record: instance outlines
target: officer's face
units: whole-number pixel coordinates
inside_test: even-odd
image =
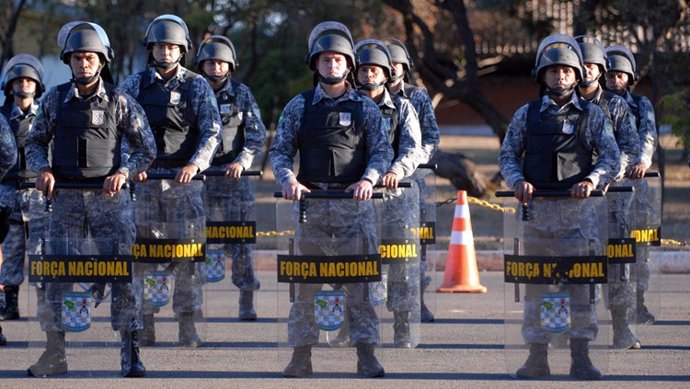
[[[229,65],[226,61],[212,60],[205,60],[202,65],[202,69],[206,75],[213,76],[223,77],[227,75],[229,71]]]
[[[627,86],[629,81],[629,77],[627,73],[615,71],[610,71],[605,74],[606,83],[607,89],[617,91],[624,90]]]
[[[547,67],[544,73],[544,81],[548,87],[553,89],[564,88],[568,88],[575,84],[576,80],[576,75],[575,71],[572,67],[568,66],[555,65]]]
[[[35,93],[36,89],[36,82],[29,78],[22,77],[12,80],[12,87],[14,92],[22,92],[26,94],[31,94]]]
[[[91,52],[75,52],[70,55],[70,65],[73,73],[76,78],[88,78],[94,76],[100,70],[101,64],[100,58],[97,53]]]
[[[405,70],[404,64],[402,63],[394,62],[393,64],[394,66],[395,74],[398,75],[404,74]]]
[[[589,63],[585,63],[584,66],[585,73],[584,77],[585,81],[589,81],[596,80],[601,74],[600,68],[597,64]]]
[[[331,78],[337,78],[342,76],[348,68],[348,64],[346,56],[342,54],[334,52],[324,52],[319,55],[317,62],[317,70],[322,77]]]
[[[162,63],[174,63],[178,61],[182,55],[181,50],[179,45],[159,42],[160,43],[154,43],[152,50],[152,54],[155,60]]]
[[[357,73],[357,78],[360,83],[373,83],[378,84],[382,83],[386,80],[386,76],[383,69],[381,67],[373,65],[363,65],[358,68]]]

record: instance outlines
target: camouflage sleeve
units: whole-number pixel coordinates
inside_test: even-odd
[[[54,136],[56,114],[59,96],[56,88],[51,88],[42,98],[33,123],[25,142],[25,152],[28,168],[36,172],[50,167],[50,163],[48,159],[49,153],[49,145]]]
[[[640,123],[638,130],[640,142],[640,160],[648,169],[652,164],[652,159],[657,143],[657,133],[654,109],[650,101],[646,97],[642,96],[639,103]]]
[[[250,90],[247,86],[241,85],[238,91],[239,95],[237,98],[240,112],[243,112],[243,123],[245,131],[245,139],[244,146],[242,150],[235,160],[246,170],[250,168],[255,158],[262,152],[266,136],[266,130],[261,118],[259,107]]]
[[[422,151],[426,159],[419,163],[427,163],[431,159],[438,148],[440,140],[440,131],[436,119],[431,99],[427,91],[421,88],[416,88],[410,97],[419,119],[422,135]]]
[[[0,179],[2,179],[5,175],[15,164],[17,160],[17,148],[15,143],[14,136],[7,121],[3,115],[0,115]]]
[[[399,114],[399,119],[398,126],[400,129],[400,138],[398,144],[398,157],[387,170],[396,174],[399,179],[409,177],[415,170],[419,164],[427,158],[421,147],[421,131],[418,119],[415,111],[409,100],[400,98],[396,104]]]
[[[514,189],[516,183],[525,180],[522,170],[522,164],[521,162],[525,147],[526,135],[526,126],[528,105],[524,105],[516,111],[510,123],[499,152],[499,165],[501,173],[509,188]]]
[[[269,151],[273,172],[277,183],[282,186],[296,179],[296,176],[293,170],[294,164],[294,157],[297,152],[297,132],[301,125],[300,118],[302,117],[304,109],[304,98],[300,95],[296,95],[285,107],[282,112],[277,125],[275,137],[272,145]]]
[[[613,131],[612,124],[601,109],[594,104],[587,105],[587,137],[592,143],[597,153],[597,160],[591,172],[586,178],[590,180],[594,185],[594,187],[601,187],[613,181],[615,177],[620,170],[620,164],[621,160],[620,153]]]
[[[367,150],[367,166],[361,179],[366,179],[375,184],[379,181],[380,177],[387,171],[393,157],[393,150],[389,138],[387,129],[379,108],[370,98],[363,98],[364,130],[366,134]]]
[[[137,103],[135,99],[128,94],[116,90],[115,96],[118,100],[116,116],[117,114],[118,126],[123,132],[125,137],[122,143],[121,153],[127,153],[127,158],[122,158],[122,164],[118,170],[129,178],[141,172],[146,171],[156,156],[156,147],[154,137],[142,107]]]
[[[621,168],[617,176],[622,176],[628,166],[636,164],[639,160],[639,140],[636,129],[635,119],[627,103],[621,98],[616,97],[612,99],[609,105],[609,109],[612,118],[618,145],[621,153]]]
[[[222,125],[215,96],[210,86],[202,76],[196,75],[192,81],[192,105],[197,118],[197,126],[202,134],[197,147],[197,150],[189,162],[197,166],[201,172],[208,168],[220,142],[219,136]]]
[[[134,74],[129,76],[120,84],[119,88],[122,92],[126,93],[132,97],[132,98],[136,99],[139,93],[141,78],[141,74]]]

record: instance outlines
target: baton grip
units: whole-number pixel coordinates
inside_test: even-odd
[[[438,166],[434,163],[427,163],[423,164],[419,164],[417,168],[418,169],[425,169],[436,170]]]
[[[212,171],[204,171],[203,175],[209,177],[221,177],[226,176],[225,171],[223,170],[216,170]],[[261,170],[246,170],[242,171],[241,176],[261,176],[263,175],[263,171]]]
[[[156,179],[163,180],[165,179],[170,180],[174,180],[176,177],[176,173],[150,173],[148,174],[147,175],[147,180],[152,179]],[[202,174],[197,174],[191,178],[193,179],[191,180],[200,181],[205,181],[206,177],[206,175]]]
[[[532,193],[532,197],[542,197],[546,198],[561,197],[571,197],[570,191],[565,190],[539,190]],[[497,191],[495,194],[496,197],[514,197],[516,192],[512,191]],[[595,190],[590,193],[590,197],[604,197],[603,191],[599,190]]]
[[[649,172],[645,172],[644,176],[645,178],[649,178],[653,177],[655,178],[659,178],[661,177],[660,172],[656,171],[647,171]],[[689,163],[690,165],[690,160]]]
[[[313,192],[304,192],[301,194],[302,198],[309,199],[353,199],[353,195],[352,192],[334,191],[315,191]],[[372,199],[383,199],[383,193],[372,193]],[[283,196],[282,192],[276,191],[278,192],[274,192],[274,198],[282,198]]]
[[[616,193],[625,192],[634,192],[634,187],[630,186],[618,186],[614,187],[609,187],[607,190],[607,192],[612,192]]]
[[[398,188],[411,188],[411,182],[399,182],[398,184]],[[377,189],[383,188],[387,188],[385,186],[381,184],[378,184],[373,187]]]
[[[95,181],[97,182],[62,182],[56,181],[54,185],[54,189],[82,189],[86,190],[93,189],[102,189],[103,185],[103,182]],[[18,185],[18,189],[32,189],[36,187],[35,182],[23,182]],[[126,190],[130,188],[130,183],[124,182],[121,188],[122,190]]]

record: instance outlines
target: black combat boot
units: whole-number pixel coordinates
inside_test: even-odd
[[[2,331],[2,327],[0,327],[0,346],[5,346],[7,344],[7,340],[5,336],[3,335]]]
[[[140,338],[139,345],[143,347],[150,346],[155,346],[156,341],[155,326],[155,320],[153,314],[145,314],[142,316],[143,320],[143,325],[144,327],[139,333]]]
[[[637,291],[637,324],[653,324],[655,321],[655,316],[649,311],[644,302],[645,302],[644,295],[644,291],[638,288]]]
[[[420,310],[420,318],[422,323],[427,323],[434,322],[435,318],[432,312],[428,308],[425,304],[424,299],[424,294],[425,290],[431,282],[431,277],[427,276],[422,281],[420,285],[421,289],[420,300],[421,305]]]
[[[588,354],[588,346],[589,340],[585,339],[571,339],[570,341],[572,364],[571,362],[570,376],[573,378],[583,380],[601,380],[602,376],[601,372],[593,366]]]
[[[68,367],[65,352],[65,332],[50,331],[46,331],[47,340],[46,349],[37,362],[29,367],[27,372],[29,376],[42,377],[59,374],[67,372]]]
[[[411,348],[412,344],[410,334],[409,311],[394,311],[394,343],[396,347],[401,348]]]
[[[4,288],[6,303],[4,308],[0,310],[0,321],[11,320],[19,320],[20,318],[18,304],[19,286],[5,286]]]
[[[525,378],[529,379],[540,378],[550,376],[550,369],[548,363],[548,343],[529,343],[529,355],[525,363],[516,372],[516,376],[519,378]]]
[[[239,319],[243,321],[253,321],[257,319],[257,315],[254,308],[253,303],[254,295],[252,290],[240,290],[239,309]]]
[[[377,359],[374,354],[374,345],[365,343],[359,343],[356,345],[357,351],[357,373],[362,376],[369,378],[384,377],[385,373],[384,369]]]
[[[313,370],[311,360],[311,352],[312,346],[308,345],[306,346],[300,346],[293,349],[292,357],[289,363],[283,371],[283,376],[287,378],[301,378],[310,376],[313,374]]]
[[[202,342],[198,335],[195,327],[194,318],[194,312],[184,312],[179,314],[179,342],[181,346],[194,348],[202,346]]]
[[[641,345],[639,341],[635,336],[630,329],[628,319],[628,308],[621,306],[613,306],[611,309],[612,322],[613,326],[613,348],[622,349],[640,349]]]
[[[121,373],[123,377],[144,377],[146,369],[140,359],[139,343],[137,331],[128,331],[121,331]]]

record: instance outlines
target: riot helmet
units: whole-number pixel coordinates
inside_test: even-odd
[[[630,85],[639,80],[639,76],[636,71],[636,62],[632,53],[628,48],[620,45],[611,45],[605,49],[609,62],[608,72],[620,72],[628,74],[629,80],[629,85]]]
[[[219,35],[213,35],[206,38],[200,45],[195,58],[197,69],[201,74],[215,82],[223,82],[228,78],[228,74],[222,77],[208,75],[203,72],[203,62],[207,60],[214,60],[226,62],[229,66],[229,73],[235,72],[239,64],[234,46],[231,41],[227,37]]]
[[[409,71],[415,66],[404,43],[396,38],[386,38],[382,40],[386,44],[391,56],[393,63],[401,63],[405,71],[400,74],[394,75],[391,81],[396,81],[406,76]]]
[[[583,69],[582,54],[579,46],[576,40],[568,35],[560,34],[555,34],[544,39],[540,44],[538,48],[534,67],[532,70],[532,75],[535,80],[543,85],[545,93],[551,95],[565,95],[569,93],[574,89],[578,82],[583,79]],[[552,89],[545,85],[543,78],[544,70],[548,67],[556,65],[567,66],[573,68],[576,76],[576,81],[571,88],[560,90]]]
[[[185,54],[192,50],[192,43],[186,23],[179,16],[168,14],[164,14],[154,19],[147,27],[144,44],[149,53],[149,63],[156,67],[167,69],[175,66],[185,58]],[[175,63],[160,62],[156,61],[151,53],[154,43],[163,43],[176,45],[180,47],[181,54],[179,59]]]
[[[10,59],[5,67],[2,77],[2,83],[1,87],[7,97],[18,94],[12,90],[12,83],[15,79],[22,78],[27,78],[33,80],[36,84],[36,89],[33,96],[18,96],[21,97],[32,97],[39,98],[45,89],[43,82],[43,67],[40,61],[34,56],[27,54],[18,54]]]
[[[603,47],[600,41],[596,37],[584,35],[574,37],[579,44],[582,55],[583,64],[595,64],[599,66],[600,74],[596,79],[585,81],[583,72],[583,79],[580,84],[580,86],[587,88],[598,82],[601,75],[605,74],[608,69],[608,61]],[[587,71],[584,68],[583,71]]]
[[[374,90],[384,85],[395,73],[390,52],[386,46],[382,41],[374,39],[367,39],[359,42],[354,47],[356,63],[356,68],[365,65],[372,65],[380,67],[384,71],[386,78],[381,84],[375,83],[360,83],[356,75],[355,82],[359,88],[366,90]]]
[[[308,42],[308,52],[305,59],[310,69],[316,72],[319,80],[328,84],[336,84],[346,79],[350,71],[354,67],[355,61],[353,47],[354,49],[354,43],[349,30],[344,24],[334,21],[326,21],[319,24],[313,28],[310,34]],[[316,64],[319,54],[325,52],[335,52],[344,55],[348,61],[348,68],[341,77],[331,78],[322,77],[318,72]]]
[[[85,84],[89,84],[100,75],[106,82],[113,83],[113,79],[108,65],[114,57],[114,52],[110,44],[109,38],[103,28],[97,24],[88,22],[78,21],[74,21],[66,24],[61,28],[58,34],[57,43],[62,49],[60,53],[60,59],[66,64],[70,65],[70,54],[77,52],[90,52],[97,53],[101,61],[101,69],[92,76],[87,79],[76,79],[73,74],[73,79],[78,83]]]

